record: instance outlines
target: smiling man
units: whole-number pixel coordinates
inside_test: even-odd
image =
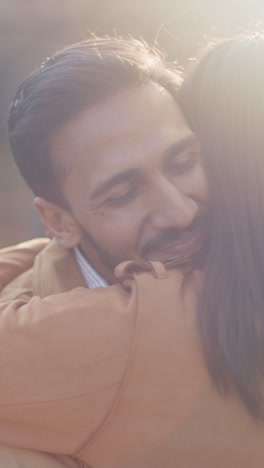
[[[170,436],[179,408],[189,408],[195,396],[191,391],[189,403],[182,405],[182,394],[178,382],[186,382],[182,388],[192,388],[193,367],[188,371],[180,365],[172,385],[171,368],[179,354],[188,363],[189,343],[184,322],[180,325],[185,308],[181,289],[183,274],[172,270],[160,294],[159,283],[167,274],[161,262],[172,265],[190,258],[195,262],[200,258],[207,237],[207,186],[197,140],[188,126],[176,100],[180,80],[176,72],[168,69],[159,54],[138,41],[115,39],[94,39],[61,51],[21,84],[10,111],[9,126],[10,143],[18,168],[35,195],[35,205],[52,240],[37,241],[2,252],[0,256],[2,292],[0,298],[0,346],[2,385],[0,403],[0,443],[44,452],[68,454],[72,457],[60,457],[0,446],[0,463],[9,468],[14,460],[28,468],[74,466],[114,467],[136,466]],[[116,269],[118,264],[133,259],[132,268],[153,269],[153,275],[144,275],[126,290],[120,284],[107,289],[87,290],[120,282],[131,277],[126,263]],[[175,299],[165,313],[164,299],[170,291]],[[146,317],[148,300],[154,301],[156,308]],[[165,410],[164,393],[168,396]],[[101,430],[106,422],[107,430]],[[146,466],[154,466],[150,460]]]
[[[67,248],[79,245],[83,254],[101,276],[110,283],[115,281],[113,273],[115,266],[125,260],[159,260],[166,262],[180,255],[192,255],[199,249],[204,221],[204,210],[206,195],[206,187],[200,159],[199,146],[171,95],[158,85],[150,83],[141,87],[130,87],[85,110],[57,131],[51,140],[50,151],[53,160],[61,168],[67,165],[67,172],[62,181],[61,188],[67,206],[66,210],[41,198],[36,198],[36,204],[48,229]],[[67,237],[66,244],[63,236],[65,228],[73,235]]]
[[[25,81],[19,89],[10,113],[9,126],[10,140],[15,159],[21,173],[35,194],[35,204],[49,233],[63,248],[70,249],[75,248],[75,256],[84,273],[91,267],[90,274],[102,279],[98,285],[115,283],[114,268],[123,260],[158,260],[165,262],[181,256],[194,256],[200,249],[204,234],[206,212],[207,188],[201,161],[198,143],[188,126],[176,102],[177,89],[179,78],[176,73],[167,69],[160,56],[140,42],[100,39],[73,46],[59,53]]]
[[[182,101],[200,128],[204,158],[214,155],[216,163],[210,166],[213,207],[220,214],[213,224],[203,287],[200,273],[195,267],[202,258],[208,233],[207,190],[198,144],[177,106],[177,75],[167,70],[161,59],[140,43],[118,40],[97,40],[62,51],[27,80],[19,90],[10,113],[10,139],[18,167],[36,195],[36,205],[53,240],[35,240],[0,252],[0,351],[1,373],[0,411],[0,466],[7,468],[224,468],[264,468],[264,451],[262,345],[259,340],[262,276],[255,274],[248,287],[245,275],[261,270],[246,224],[243,232],[243,208],[238,218],[238,225],[244,234],[240,239],[250,253],[243,259],[233,222],[222,226],[222,207],[228,207],[226,220],[231,221],[241,205],[241,191],[234,196],[232,182],[237,180],[234,162],[229,166],[230,158],[237,151],[247,177],[249,158],[240,155],[241,145],[234,134],[230,140],[230,125],[226,118],[226,109],[230,103],[235,117],[243,92],[236,85],[243,69],[242,82],[263,83],[242,64],[257,52],[255,63],[258,72],[261,43],[255,35],[241,49],[239,43],[231,41],[221,45],[204,57],[181,91]],[[226,272],[224,255],[228,241],[230,249],[231,282]],[[223,206],[221,169],[231,191]],[[256,127],[246,126],[249,137],[254,141]],[[249,122],[246,105],[241,130]],[[261,198],[250,197],[253,209]],[[219,88],[219,65],[222,69],[223,82]],[[261,132],[263,118],[255,118]],[[259,151],[259,162],[263,166],[263,151]],[[253,164],[253,182],[256,174],[256,160]],[[251,145],[246,145],[246,152],[251,156]],[[206,94],[213,83],[209,100]],[[105,288],[93,287],[117,283]],[[249,103],[252,86],[248,85]],[[256,241],[261,240],[261,227]]]

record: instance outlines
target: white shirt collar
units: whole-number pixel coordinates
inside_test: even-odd
[[[87,285],[90,289],[100,287],[107,287],[109,286],[107,282],[101,276],[90,264],[85,258],[77,246],[76,248],[75,246],[74,251],[75,257],[79,267]]]

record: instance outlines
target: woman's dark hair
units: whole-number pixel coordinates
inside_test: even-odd
[[[49,147],[51,139],[56,131],[67,122],[74,118],[78,113],[126,87],[143,85],[152,82],[159,84],[166,89],[174,96],[180,84],[180,74],[168,67],[165,63],[163,55],[157,50],[140,41],[133,39],[92,37],[91,39],[64,49],[48,60],[43,66],[28,77],[20,86],[14,98],[10,111],[8,126],[10,143],[15,160],[20,172],[34,193],[54,202],[64,203],[63,197],[60,190],[60,180],[63,175],[64,167],[57,168],[49,153]]]
[[[212,211],[212,225],[211,240],[205,267],[205,285],[201,300],[199,315],[199,326],[205,355],[211,376],[218,389],[224,393],[235,390],[254,417],[263,418],[264,334],[264,155],[264,38],[260,34],[253,37],[242,37],[219,44],[205,55],[189,73],[182,88],[179,100],[191,127],[201,141],[201,148],[209,180]]]

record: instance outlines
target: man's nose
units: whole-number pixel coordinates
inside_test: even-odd
[[[189,195],[183,192],[168,182],[163,183],[159,190],[156,193],[152,195],[152,206],[149,220],[153,228],[158,229],[156,230],[171,228],[184,229],[188,228],[194,219],[198,209],[197,202]]]

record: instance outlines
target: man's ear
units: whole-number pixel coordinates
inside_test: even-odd
[[[34,204],[41,217],[42,222],[44,229],[48,232],[51,237],[56,239],[63,247],[67,248],[71,248],[76,246],[80,243],[81,239],[81,233],[79,228],[75,221],[69,212],[65,209],[59,206],[48,201],[41,197],[36,197],[34,200]]]

